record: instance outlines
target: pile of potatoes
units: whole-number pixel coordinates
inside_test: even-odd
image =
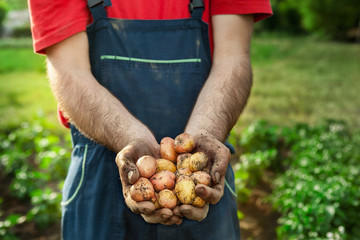
[[[196,143],[194,139],[190,134],[182,133],[174,139],[167,137],[163,138],[160,143],[160,153],[161,159],[156,159],[151,156],[143,156],[137,160],[136,165],[140,174],[138,181],[131,186],[130,191],[132,199],[138,202],[143,201],[153,201],[157,209],[162,208],[167,208],[172,209],[181,204],[187,204],[199,207],[204,206],[205,201],[195,194],[195,187],[198,183],[210,186],[211,182],[211,178],[207,171],[205,170],[208,164],[208,157],[202,152],[191,153],[195,148]]]

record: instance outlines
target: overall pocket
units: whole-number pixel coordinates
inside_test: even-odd
[[[61,204],[63,206],[67,206],[76,199],[79,195],[84,185],[86,174],[86,162],[88,151],[88,145],[83,146],[81,145],[76,145],[73,150],[72,154],[71,161],[67,176],[64,183],[63,190],[63,198]]]
[[[102,71],[101,78],[99,82],[108,89],[123,103],[126,108],[153,131],[158,141],[166,136],[174,137],[183,131],[196,101],[198,95],[208,75],[201,72],[201,59],[196,58],[169,60],[160,60],[133,58],[120,56],[104,55],[101,57]]]
[[[117,167],[115,161],[116,154],[101,145],[90,143],[85,143],[82,138],[83,143],[74,145],[71,164],[65,181],[63,190],[62,213],[62,219],[63,239],[109,239],[117,227],[115,219],[120,215],[117,205],[117,201],[123,201],[122,196],[119,196],[117,189],[121,187]]]

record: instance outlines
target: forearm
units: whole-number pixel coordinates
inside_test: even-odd
[[[227,23],[228,19],[221,19],[217,23],[213,20],[214,26],[214,37],[215,45],[212,69],[206,82],[199,96],[188,123],[185,131],[193,134],[197,134],[202,131],[206,131],[222,142],[225,140],[233,126],[235,125],[240,114],[244,108],[248,99],[252,83],[252,76],[250,58],[250,41],[252,29],[252,16],[236,18],[240,16],[233,16],[229,18],[235,21],[235,27],[221,30],[221,26]]]
[[[71,57],[71,53],[67,53],[66,41],[63,46],[48,50],[48,74],[52,90],[59,103],[62,110],[72,123],[87,136],[104,145],[115,152],[118,152],[130,142],[136,139],[146,139],[152,143],[156,143],[155,139],[148,128],[131,115],[118,99],[117,99],[106,89],[98,83],[91,73],[90,66],[87,62],[86,58],[76,59],[84,52],[75,53],[75,56]],[[67,63],[62,57],[70,58],[69,62],[77,62],[76,65]],[[76,40],[70,39],[69,45],[77,45]],[[70,48],[75,50],[77,46]]]
[[[190,119],[187,126],[186,131],[193,134],[202,130],[204,130],[214,136],[219,140],[223,142],[232,128],[235,124],[241,112],[245,106],[249,95],[252,81],[250,64],[245,58],[243,61],[238,60],[228,64],[225,61],[216,67],[214,66],[206,83],[199,96]]]

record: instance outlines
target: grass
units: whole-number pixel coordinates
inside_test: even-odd
[[[302,122],[314,124],[326,118],[339,119],[345,120],[351,127],[360,128],[360,96],[358,92],[360,88],[360,49],[360,45],[315,40],[309,37],[279,37],[263,35],[254,37],[252,47],[252,56],[254,76],[254,84],[249,102],[234,131],[239,132],[254,120],[264,119],[274,124],[283,125],[290,125],[296,122]],[[0,40],[0,130],[27,120],[31,121],[38,110],[42,110],[51,121],[56,122],[56,103],[51,93],[45,72],[45,57],[33,54],[30,41],[26,40]]]
[[[296,122],[302,122],[313,124],[328,118],[345,120],[352,128],[360,128],[360,96],[358,92],[360,88],[360,46],[355,44],[349,44],[316,40],[309,37],[279,37],[262,35],[254,38],[252,46],[252,57],[254,77],[254,83],[251,96],[245,109],[235,129],[238,132],[255,119],[264,119],[274,124],[283,125],[290,125]]]
[[[22,72],[21,74],[17,73],[0,74],[0,87],[1,91],[0,98],[0,115],[2,116],[0,119],[0,129],[12,127],[19,125],[22,121],[30,121],[35,118],[39,111],[42,111],[50,121],[55,122],[56,120],[56,103],[51,93],[51,91],[44,73],[34,72]]]
[[[25,43],[29,40],[20,40],[12,39],[11,47],[6,43],[10,40],[0,40],[0,117],[0,129],[4,129],[16,126],[25,121],[30,121],[36,117],[39,111],[42,111],[51,122],[56,122],[56,103],[49,86],[45,71],[45,57],[34,54],[31,45]]]
[[[22,10],[27,8],[27,1],[23,0],[4,0],[5,4],[6,3],[10,10]]]
[[[31,72],[37,72],[43,75],[45,74],[45,57],[34,54],[31,48],[1,48],[0,59],[1,64],[0,67],[0,74],[10,73]]]

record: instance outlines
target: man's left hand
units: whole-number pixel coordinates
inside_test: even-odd
[[[205,171],[209,172],[212,180],[212,186],[210,187],[202,184],[198,184],[195,188],[196,195],[198,196],[207,202],[204,206],[200,208],[189,205],[182,205],[174,210],[174,214],[180,216],[184,216],[192,220],[200,221],[206,218],[209,208],[209,204],[215,204],[220,201],[224,193],[225,175],[227,167],[230,161],[231,156],[230,151],[224,144],[219,141],[213,136],[207,132],[203,132],[199,134],[194,136],[196,144],[195,152],[204,152],[208,157],[209,162],[207,167]]]

